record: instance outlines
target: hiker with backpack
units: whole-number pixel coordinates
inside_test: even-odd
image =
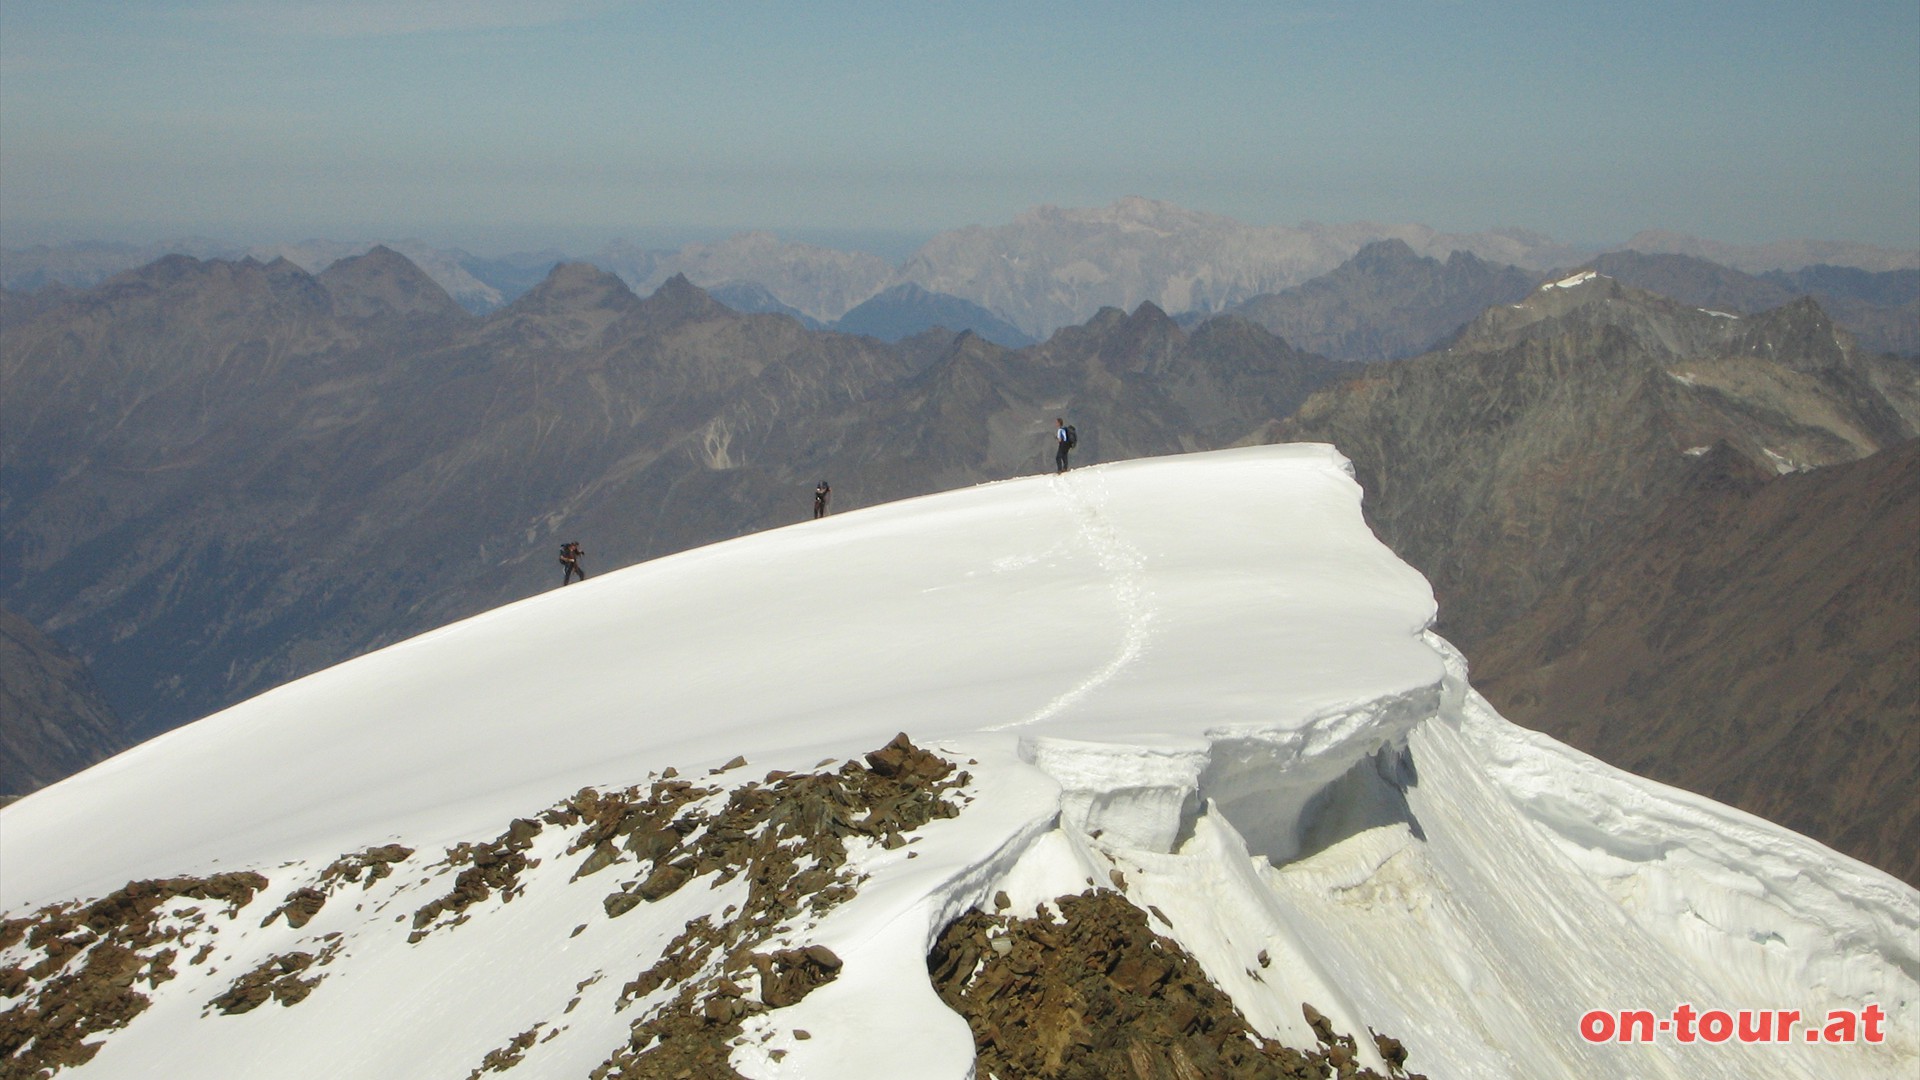
[[[817,520],[825,516],[830,496],[830,489],[827,481],[822,480],[817,486],[814,492],[813,518]]]
[[[587,576],[579,563],[584,554],[578,542],[566,542],[561,546],[559,560],[563,567],[563,586],[570,584],[576,574],[582,582]]]
[[[1077,446],[1077,433],[1074,426],[1066,424],[1063,418],[1056,418],[1056,473],[1063,473],[1069,469],[1068,459],[1069,452]]]

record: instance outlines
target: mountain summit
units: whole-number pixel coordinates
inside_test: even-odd
[[[364,254],[339,260],[317,275],[317,280],[333,298],[338,313],[359,318],[390,316],[417,316],[431,318],[459,318],[467,313],[419,267],[403,255],[380,244]]]

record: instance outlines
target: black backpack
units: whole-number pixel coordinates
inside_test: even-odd
[[[1066,430],[1065,446],[1070,450],[1077,447],[1077,431],[1073,425],[1067,425]]]

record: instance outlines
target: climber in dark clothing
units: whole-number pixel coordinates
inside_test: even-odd
[[[1067,425],[1063,418],[1056,418],[1056,473],[1063,473],[1069,469],[1068,459],[1069,452],[1077,446],[1077,434],[1073,426]]]
[[[579,562],[585,553],[577,542],[566,542],[561,547],[559,560],[563,566],[563,586],[570,584],[575,574],[583,582],[587,576]]]
[[[813,513],[813,519],[819,519],[825,516],[830,496],[830,487],[826,481],[822,480],[817,486],[814,492]]]

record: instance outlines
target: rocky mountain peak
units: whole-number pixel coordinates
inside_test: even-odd
[[[642,303],[620,277],[585,262],[559,262],[542,282],[488,320],[488,334],[503,335],[521,346],[536,345],[543,348],[582,349],[605,343],[612,328],[638,316]]]
[[[1484,272],[1495,267],[1469,250],[1455,250],[1449,253],[1445,263],[1446,268],[1451,272],[1459,270],[1469,270],[1475,272]]]
[[[1490,351],[1511,347],[1526,339],[1571,332],[1574,325],[1608,324],[1625,325],[1631,334],[1646,328],[1649,317],[1659,320],[1671,316],[1709,318],[1705,314],[1691,310],[1656,295],[1636,290],[1588,267],[1545,282],[1514,303],[1492,306],[1465,326],[1449,347],[1457,350]]]
[[[649,324],[657,328],[732,316],[733,312],[691,281],[685,274],[675,273],[664,282],[637,307]]]
[[[1400,238],[1390,238],[1366,244],[1345,264],[1344,268],[1368,272],[1389,272],[1406,267],[1436,262],[1418,255],[1411,246]]]
[[[1782,306],[1742,320],[1743,331],[1738,342],[1738,352],[1774,359],[1795,370],[1811,372],[1835,368],[1845,363],[1853,348],[1852,337],[1836,327],[1818,302],[1809,296],[1802,296]]]
[[[384,245],[377,245],[365,253],[336,261],[319,274],[317,279],[333,299],[336,312],[352,318],[368,318],[398,315],[438,317],[458,317],[465,311],[428,275],[406,256]]]
[[[1142,330],[1172,328],[1177,330],[1177,326],[1169,315],[1152,301],[1142,301],[1129,318],[1129,325]]]
[[[507,311],[531,314],[552,314],[566,311],[629,310],[637,306],[640,301],[620,277],[585,262],[561,262],[552,269],[545,280],[509,307]]]

